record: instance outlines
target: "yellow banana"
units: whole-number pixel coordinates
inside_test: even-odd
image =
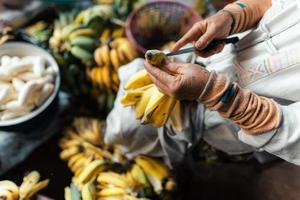
[[[40,182],[39,182],[33,186],[33,187],[30,191],[26,198],[29,199],[35,195],[41,190],[48,186],[49,182],[49,180],[47,179],[42,181]]]
[[[175,105],[176,101],[175,99],[171,97],[166,97],[168,98],[165,98],[161,101],[159,103],[157,107],[152,113],[145,113],[144,118],[147,122],[150,121],[154,126],[158,128],[163,126],[167,121]]]
[[[182,131],[183,129],[183,124],[181,110],[181,106],[180,101],[177,100],[173,110],[170,116],[170,121],[172,126],[178,131]]]
[[[102,185],[112,185],[116,187],[123,188],[125,189],[130,187],[130,185],[125,176],[123,175],[118,174],[113,172],[103,172],[101,173],[100,173],[97,179],[97,182]]]
[[[146,58],[149,63],[155,66],[160,66],[164,63],[167,58],[165,54],[164,53],[164,52],[157,50],[148,50],[145,55]]]
[[[150,86],[146,91],[145,89],[144,93],[138,102],[137,102],[135,110],[135,114],[137,119],[141,119],[144,116],[145,110],[152,96],[153,92],[154,92],[156,87],[153,84],[151,88]]]
[[[59,146],[63,149],[66,149],[71,147],[81,145],[81,141],[77,140],[65,140],[67,141],[61,140],[59,145],[61,145]]]
[[[106,28],[102,33],[100,37],[100,42],[104,44],[106,44],[109,39],[110,39],[111,35],[111,30],[108,28]]]
[[[23,181],[19,189],[20,200],[21,199],[26,199],[30,193],[30,192],[33,188],[34,185],[37,184],[40,179],[40,175],[39,172],[35,171],[33,171],[31,172],[23,178]]]
[[[94,52],[94,59],[96,63],[100,66],[104,65],[104,63],[101,56],[102,52],[102,50],[99,46]]]
[[[117,28],[113,30],[112,35],[112,36],[116,38],[124,36],[124,28]]]
[[[85,11],[80,12],[77,16],[74,21],[76,22],[74,23],[81,24],[82,24],[84,19],[89,13],[89,11],[87,10],[83,10]]]
[[[89,28],[80,28],[82,29],[78,29],[74,31],[71,33],[70,34],[68,38],[70,40],[71,40],[77,37],[78,36],[93,36],[95,35],[95,31],[93,29]]]
[[[84,184],[88,182],[94,178],[97,174],[98,173],[105,169],[105,161],[101,160],[96,160],[85,166],[85,167],[82,172],[78,177],[76,180],[79,184]]]
[[[96,198],[96,189],[94,184],[92,183],[86,183],[83,187],[81,192],[82,196],[82,200],[95,200]]]
[[[109,66],[111,64],[110,55],[110,50],[108,45],[103,45],[103,46],[99,48],[103,49],[101,51],[101,55],[100,55],[103,62],[103,65]]]
[[[63,160],[67,160],[74,155],[80,152],[80,148],[77,146],[70,146],[72,147],[63,150],[60,154],[60,158]]]
[[[116,49],[112,49],[111,48],[110,53],[111,62],[115,70],[118,71],[119,67],[122,65],[119,59],[118,53]]]
[[[156,177],[161,180],[162,180],[168,176],[170,172],[169,171],[168,167],[163,163],[155,159],[149,157],[143,156],[139,156],[135,158],[135,162],[146,172],[149,173],[155,177]]]
[[[13,182],[8,180],[2,180],[4,181],[0,181],[0,191],[6,190],[10,192],[13,199],[17,200],[19,196],[19,189],[17,185]]]
[[[14,198],[13,194],[8,190],[0,190],[0,199],[7,200],[17,200],[17,198]]]
[[[136,73],[129,79],[124,88],[126,90],[139,88],[150,84],[152,83],[152,81],[149,76],[146,70],[142,70]]]
[[[65,200],[72,200],[71,195],[71,191],[70,187],[65,187],[64,192],[64,196]]]
[[[118,52],[123,52],[123,53],[126,57],[128,61],[131,61],[137,57],[137,52],[135,48],[133,46],[129,41],[127,41],[118,46]]]
[[[155,110],[159,107],[160,103],[168,98],[169,97],[165,95],[158,90],[157,87],[153,87],[153,88],[150,100],[149,101],[146,106],[143,118],[143,122],[145,123],[150,122],[151,117]]]
[[[149,186],[149,183],[145,173],[144,172],[139,165],[135,164],[134,164],[130,172],[130,173],[134,179],[136,181],[140,184],[142,184],[144,186]]]
[[[126,189],[115,187],[108,187],[110,188],[105,188],[101,190],[98,194],[98,197],[115,197],[122,196],[128,193],[124,190]],[[124,198],[119,198],[122,199]]]
[[[87,158],[86,155],[82,156],[76,160],[73,164],[73,165],[70,166],[70,168],[72,171],[73,172],[77,171],[79,168],[83,167],[87,159]]]
[[[125,94],[121,99],[121,103],[126,106],[131,106],[136,104],[144,93],[143,91],[135,90],[131,91],[129,91],[125,93]]]
[[[78,160],[79,160],[83,157],[85,157],[85,153],[81,152],[82,153],[79,153],[71,157],[68,161],[68,167],[73,169],[74,164],[78,162]]]

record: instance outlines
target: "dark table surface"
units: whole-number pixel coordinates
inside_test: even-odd
[[[217,200],[300,200],[300,167],[288,163],[283,161],[277,161],[270,164],[261,165],[255,164],[233,164],[235,163],[208,165],[204,163],[200,163],[194,166],[194,172],[187,172],[183,178],[186,182],[182,191],[182,199]],[[50,178],[51,181],[49,186],[40,193],[46,195],[54,199],[63,199],[64,187],[70,184],[71,177],[72,175],[68,169],[66,163],[60,160],[58,156],[60,150],[57,144],[60,135],[57,135],[51,139],[36,150],[24,161],[1,177],[1,180],[6,179],[12,180],[19,184],[24,174],[30,170],[38,170],[41,174],[43,178]]]

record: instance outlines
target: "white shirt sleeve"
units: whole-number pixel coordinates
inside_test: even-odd
[[[264,150],[281,158],[287,161],[295,164],[300,165],[300,102],[299,102],[286,106],[281,106],[282,115],[282,119],[280,127],[276,129],[266,133],[259,135],[254,136],[245,134],[242,130],[239,133],[239,139],[247,144],[251,145],[261,150]]]

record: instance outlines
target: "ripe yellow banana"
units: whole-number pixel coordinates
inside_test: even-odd
[[[117,70],[118,72],[119,67],[122,65],[119,58],[118,53],[116,49],[112,49],[111,48],[110,53],[111,62],[116,72]]]
[[[92,183],[86,183],[83,187],[81,192],[82,196],[82,200],[96,200],[96,189],[94,184]]]
[[[142,119],[143,115],[144,117],[145,110],[149,102],[152,97],[153,92],[154,92],[156,87],[153,84],[152,86],[145,90],[142,96],[138,102],[137,102],[135,110],[136,119]]]
[[[72,147],[63,150],[60,154],[60,158],[63,160],[67,160],[74,155],[80,152],[80,148],[77,146],[70,146]]]
[[[80,184],[84,184],[91,181],[93,179],[97,176],[97,174],[105,169],[105,161],[101,160],[96,160],[85,166],[85,167],[80,175],[77,177],[76,182]]]
[[[109,40],[111,36],[111,30],[108,28],[106,28],[102,33],[100,37],[100,41],[102,44],[106,44]]]
[[[164,53],[164,52],[157,50],[148,50],[145,55],[146,58],[149,63],[155,66],[160,66],[164,63],[167,58],[165,54]]]
[[[165,100],[169,97],[165,95],[158,90],[157,87],[153,87],[153,88],[150,100],[149,101],[146,106],[143,118],[143,122],[145,123],[150,122],[151,117],[154,111],[159,107],[161,102],[165,101]]]
[[[129,91],[125,93],[125,94],[121,99],[121,103],[126,106],[130,106],[134,105],[139,101],[141,97],[144,93],[144,91],[134,90],[133,91]]]
[[[7,196],[11,196],[14,200],[17,200],[19,197],[19,189],[17,185],[13,182],[8,180],[2,180],[4,181],[0,181],[0,191],[5,191],[7,191],[12,194],[9,195]],[[2,193],[0,192],[0,197]]]
[[[175,105],[176,101],[174,98],[165,96],[167,97],[163,99],[163,100],[159,102],[158,106],[151,112],[149,113],[145,113],[144,117],[143,117],[142,121],[150,122],[156,127],[158,128],[163,126],[168,121],[170,114],[172,111]]]
[[[82,29],[78,29],[74,31],[69,34],[68,39],[71,40],[77,37],[78,36],[93,36],[95,35],[95,31],[93,29],[89,28],[80,28]]]
[[[98,197],[114,197],[123,196],[123,195],[127,194],[126,190],[122,188],[114,187],[108,187],[110,188],[105,188],[101,190],[98,194]],[[123,199],[122,197],[120,198],[117,199]]]
[[[65,200],[72,200],[71,194],[71,190],[70,187],[65,187],[64,192],[64,196]]]
[[[163,163],[162,162],[152,158],[145,156],[139,156],[135,158],[135,162],[147,173],[148,173],[157,178],[160,180],[162,180],[167,177],[168,177],[170,173],[168,167]]]
[[[180,101],[177,100],[173,110],[171,114],[170,115],[170,121],[172,126],[178,131],[182,131],[183,129],[183,123],[182,119],[181,106]]]
[[[68,166],[70,169],[71,167],[73,172],[73,168],[72,166],[74,166],[74,164],[78,162],[78,160],[82,159],[81,158],[86,156],[84,152],[80,152],[82,153],[79,153],[71,157],[70,158],[68,161]]]
[[[101,185],[111,185],[115,187],[126,189],[130,187],[130,185],[125,176],[123,175],[118,174],[113,172],[104,172],[100,173],[97,179],[97,182]]]
[[[82,24],[84,19],[85,18],[86,18],[89,13],[89,11],[87,10],[83,10],[85,11],[80,12],[75,19],[74,22],[78,24]]]
[[[138,88],[143,87],[152,83],[152,81],[149,76],[146,70],[142,70],[136,73],[129,79],[124,88],[125,90],[134,89]]]
[[[8,190],[0,190],[0,199],[7,200],[17,200],[17,198],[14,198],[13,194]]]
[[[140,184],[142,184],[142,185],[147,187],[148,185],[149,187],[149,183],[145,173],[144,172],[139,165],[135,164],[134,164],[131,169],[130,173],[134,179],[134,180]]]
[[[25,199],[30,199],[30,197],[34,196],[37,192],[44,188],[49,184],[49,180],[47,179],[43,181],[39,182],[40,178],[40,176],[39,172],[35,171],[33,171],[31,172],[23,178],[23,181],[19,189],[20,200]]]

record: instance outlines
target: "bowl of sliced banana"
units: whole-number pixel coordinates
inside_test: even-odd
[[[53,57],[45,50],[36,46],[22,42],[10,42],[0,46],[0,129],[20,125],[40,116],[54,101],[58,93],[60,85],[60,74],[58,65]]]

